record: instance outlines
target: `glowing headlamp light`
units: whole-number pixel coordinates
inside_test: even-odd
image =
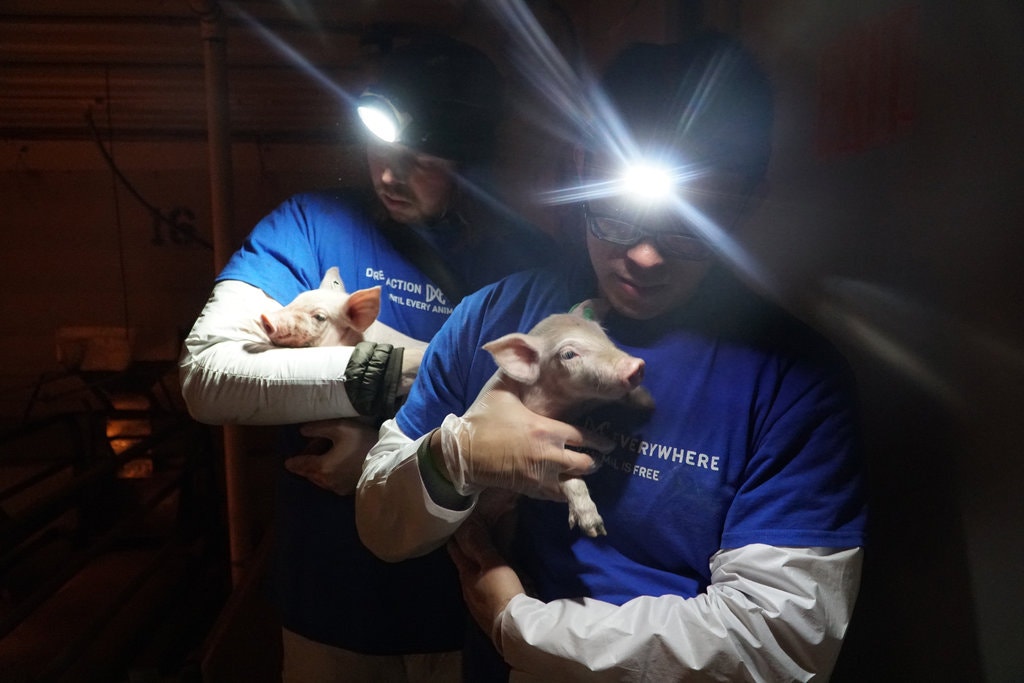
[[[668,199],[674,194],[675,186],[675,179],[670,169],[649,163],[630,164],[623,173],[619,181],[619,190],[624,197],[635,200],[649,202],[660,202]]]
[[[403,133],[412,121],[412,117],[407,113],[399,110],[391,100],[382,95],[368,91],[363,93],[359,100],[357,107],[358,114],[363,123],[376,137],[385,142],[391,143],[399,141]]]
[[[619,162],[617,171],[605,180],[597,180],[583,187],[577,196],[587,202],[588,209],[593,215],[637,225],[643,223],[662,221],[674,212],[684,188],[685,176],[681,175],[679,168],[646,160],[638,160],[633,162]]]

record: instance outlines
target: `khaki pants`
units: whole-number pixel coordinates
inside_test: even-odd
[[[366,655],[315,642],[286,629],[282,629],[283,660],[282,669],[282,683],[458,683],[461,679],[461,653],[457,651],[425,654],[393,655]]]

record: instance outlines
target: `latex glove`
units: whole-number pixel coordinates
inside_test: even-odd
[[[562,422],[541,416],[525,408],[517,397],[505,390],[485,388],[463,416],[448,415],[438,430],[444,466],[456,491],[466,497],[489,487],[504,488],[536,498],[564,501],[565,497],[559,489],[559,478],[563,475],[585,475],[595,470],[598,464],[590,455],[566,449],[567,444],[607,452],[613,446],[607,438]]]
[[[286,459],[284,464],[287,470],[306,478],[318,486],[340,495],[354,494],[366,454],[377,441],[378,431],[372,424],[360,418],[339,418],[305,424],[300,429],[301,434],[313,440],[303,453]]]
[[[500,625],[500,616],[512,598],[524,592],[524,587],[517,574],[497,551],[485,522],[478,515],[471,515],[457,530],[448,544],[448,551],[458,571],[464,599],[470,613],[484,632],[489,635],[496,648],[501,652]]]

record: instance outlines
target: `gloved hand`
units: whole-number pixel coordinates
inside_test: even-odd
[[[401,365],[401,373],[396,394],[401,399],[408,394],[420,366],[425,351],[427,347],[427,342],[421,341],[400,332],[376,319],[367,329],[364,334],[366,340],[379,344],[387,344],[404,349]]]
[[[306,452],[284,460],[286,469],[306,478],[318,486],[340,495],[354,494],[366,454],[377,441],[378,430],[366,421],[359,418],[339,418],[305,424],[299,429],[302,435],[314,440]],[[322,450],[325,440],[328,446],[327,451]]]
[[[362,416],[376,418],[382,420],[393,417],[399,405],[398,394],[405,372],[404,347],[395,347],[391,344],[363,341],[355,346],[345,371],[345,390],[355,410]],[[419,361],[414,361],[418,370]],[[411,386],[411,382],[407,382],[407,386]]]
[[[485,388],[463,416],[447,415],[438,431],[444,467],[456,491],[464,496],[472,495],[487,487],[504,488],[536,498],[565,501],[558,485],[560,475],[584,475],[593,471],[598,465],[594,458],[584,453],[565,449],[568,445],[609,452],[612,445],[607,438],[562,422],[541,416],[525,408],[516,396],[506,390]]]

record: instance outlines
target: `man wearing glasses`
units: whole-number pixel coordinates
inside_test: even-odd
[[[367,457],[357,496],[357,523],[363,543],[386,560],[417,556],[448,542],[470,610],[517,680],[819,680],[831,674],[852,610],[859,582],[866,513],[852,384],[846,364],[825,340],[743,285],[717,258],[735,248],[732,236],[766,170],[770,145],[771,93],[763,73],[737,43],[719,34],[702,34],[681,45],[634,45],[612,63],[601,85],[619,120],[607,130],[628,131],[629,138],[594,135],[575,196],[585,196],[586,255],[562,267],[514,275],[464,300],[432,342],[407,404],[381,429],[381,439]],[[644,384],[655,400],[654,412],[638,414],[613,406],[595,410],[578,426],[540,418],[504,395],[479,392],[496,367],[480,345],[510,331],[526,331],[542,318],[596,295],[611,305],[602,323],[615,343],[647,363]],[[596,463],[572,446],[591,446],[594,431],[615,442],[586,480],[608,532],[594,539],[570,529],[556,483],[560,474],[587,474]],[[522,492],[509,558],[499,554],[484,523],[471,514],[480,491],[490,486]],[[622,168],[654,158],[636,185]]]

